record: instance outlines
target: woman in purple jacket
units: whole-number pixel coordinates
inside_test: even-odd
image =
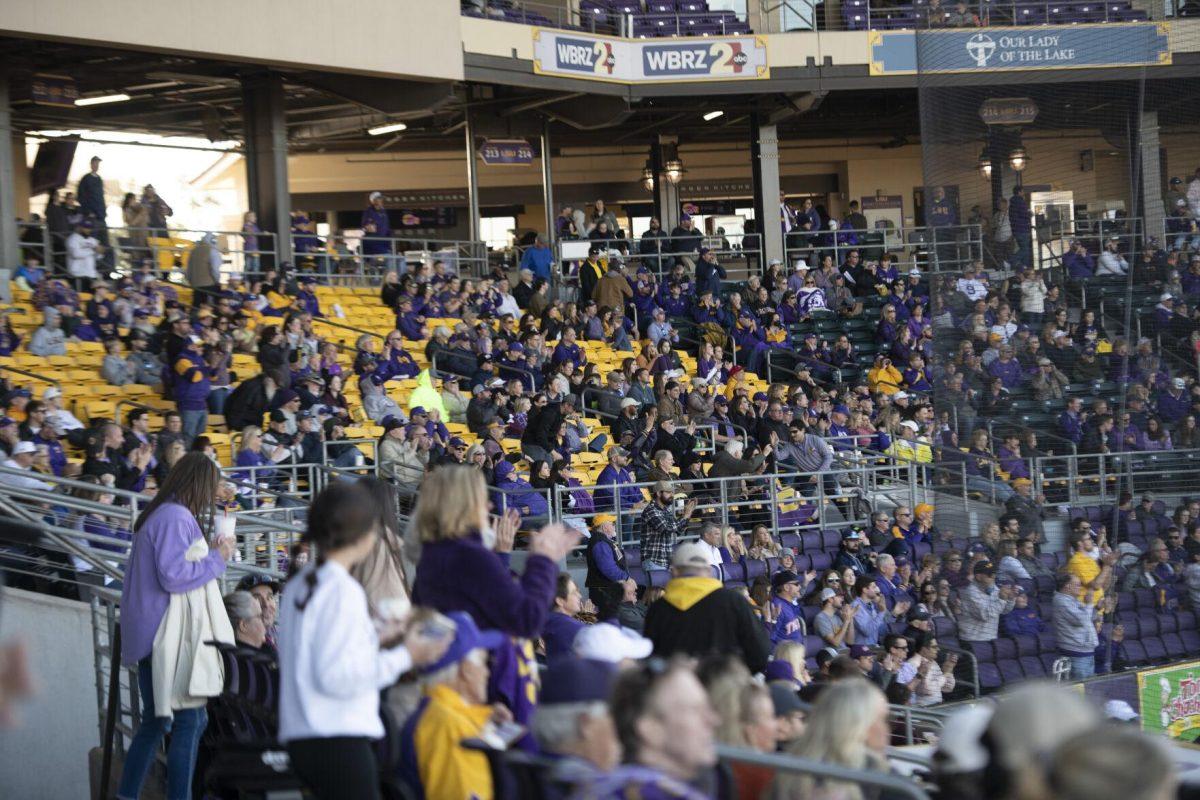
[[[443,612],[460,611],[469,613],[480,628],[502,631],[510,637],[509,645],[496,652],[489,683],[489,702],[501,702],[508,706],[518,723],[528,725],[536,702],[535,672],[532,641],[541,635],[555,597],[559,565],[580,537],[560,524],[549,525],[530,537],[523,575],[517,580],[510,571],[508,561],[520,518],[513,510],[500,519],[489,519],[487,489],[480,471],[464,466],[444,466],[429,474],[423,482],[412,525],[421,547],[414,586],[414,602]]]
[[[141,721],[129,748],[117,794],[119,800],[136,800],[165,732],[172,732],[167,759],[167,797],[172,800],[189,798],[199,741],[207,723],[204,707],[173,710],[173,719],[155,714],[151,659],[153,642],[168,607],[171,594],[187,593],[222,575],[236,544],[230,537],[214,543],[207,556],[199,561],[185,561],[185,553],[195,540],[204,536],[200,521],[210,524],[220,478],[218,466],[200,451],[186,454],[166,476],[157,494],[135,521],[132,547],[126,570],[121,603],[121,661],[126,666],[138,665],[138,683],[143,705]]]

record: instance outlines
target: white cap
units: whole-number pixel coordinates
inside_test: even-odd
[[[382,199],[383,196],[381,192],[377,191],[374,191],[369,194],[368,199],[370,203],[377,199]]]
[[[1181,197],[1174,202],[1177,207],[1183,207],[1187,205],[1187,201]]]
[[[782,265],[783,262],[779,259],[771,259],[769,263],[769,266],[775,266]]]
[[[632,397],[627,397],[622,400],[620,407],[623,409],[631,407],[636,407],[640,406],[640,402]]]
[[[37,452],[37,447],[32,441],[22,440],[17,443],[13,448],[12,454],[14,455]]]
[[[824,588],[819,594],[818,598],[820,603],[823,603],[829,599],[836,596],[837,593],[831,588]]]
[[[53,400],[62,397],[63,393],[59,388],[51,386],[45,389],[42,396],[44,400]]]
[[[896,392],[892,395],[893,399],[906,399],[911,396],[905,391],[901,390]]]
[[[1160,302],[1163,302],[1174,299],[1170,293],[1166,292],[1160,295]]]
[[[1123,722],[1129,722],[1140,718],[1140,715],[1135,712],[1129,703],[1123,700],[1112,699],[1106,702],[1104,706],[1104,713],[1106,718]]]
[[[1186,379],[1179,377],[1173,379],[1173,385],[1177,388],[1183,389],[1186,388]]]
[[[913,266],[907,273],[909,277],[920,277],[921,273],[918,267]]]
[[[797,259],[794,263],[794,270],[799,270],[803,269],[807,271],[808,267],[806,260],[802,259]]]
[[[914,431],[919,431],[919,424],[912,420],[905,420],[900,423],[901,427],[905,427],[910,429]]]
[[[955,712],[945,721],[934,758],[938,771],[947,774],[973,773],[983,769],[989,763],[989,753],[982,743],[981,738],[992,718],[993,706],[981,703]]]
[[[505,381],[501,378],[494,378],[490,383],[491,388],[499,388],[505,386]]]
[[[708,550],[698,542],[688,542],[677,547],[672,555],[671,567],[682,567],[703,568],[711,566]]]
[[[574,654],[578,657],[611,663],[617,663],[626,659],[638,660],[649,657],[653,649],[653,642],[631,630],[608,623],[599,623],[591,626],[585,626],[577,633],[573,643]]]

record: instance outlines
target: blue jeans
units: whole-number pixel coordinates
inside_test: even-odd
[[[1005,502],[1015,494],[1014,490],[1003,481],[994,481],[977,475],[967,475],[966,484],[969,490],[981,492],[989,501],[994,497],[997,502]]]
[[[142,716],[140,724],[129,746],[117,794],[118,800],[136,800],[165,733],[171,733],[167,757],[167,800],[190,800],[193,776],[199,744],[207,723],[205,708],[175,710],[173,719],[155,716],[151,662],[151,656],[138,661],[138,685],[142,701]]]
[[[185,436],[189,447],[194,439],[204,433],[206,429],[208,412],[205,408],[200,410],[179,410],[182,422],[182,432]]]
[[[1095,658],[1092,654],[1085,656],[1067,656],[1070,662],[1070,680],[1080,680],[1091,677],[1095,674]]]
[[[226,400],[231,391],[229,387],[218,388],[212,389],[207,399],[208,412],[217,415],[222,415]]]

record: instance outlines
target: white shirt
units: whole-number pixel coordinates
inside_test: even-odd
[[[1200,178],[1195,178],[1189,183],[1187,193],[1187,199],[1191,216],[1200,218]]]
[[[75,277],[96,278],[96,250],[99,245],[98,241],[91,236],[85,237],[76,231],[68,236],[66,241],[67,253],[67,267],[70,274]]]
[[[34,474],[30,468],[23,467],[10,457],[3,462],[3,467],[13,470],[18,470],[27,473],[28,477],[23,475],[0,474],[0,483],[19,488],[31,489],[45,491],[53,491],[53,485],[31,476]]]
[[[982,299],[986,299],[988,291],[986,284],[977,278],[968,279],[966,278],[960,278],[957,282],[957,290],[973,302]]]
[[[82,422],[69,411],[65,409],[57,409],[47,413],[47,421],[57,420],[57,426],[65,431],[81,429],[85,427]]]
[[[281,685],[279,715],[279,738],[281,742],[312,738],[351,737],[381,738],[385,733],[379,717],[379,692],[412,667],[411,657],[404,647],[380,651],[378,637],[370,616],[365,591],[340,564],[329,560],[317,570],[317,584],[303,612],[295,604],[309,595],[307,577],[317,566],[309,563],[285,587],[280,603],[278,643]]]
[[[697,543],[703,547],[709,559],[710,565],[715,566],[720,566],[724,563],[719,547],[710,544],[701,539]]]
[[[1096,276],[1107,275],[1126,275],[1128,268],[1128,264],[1125,258],[1117,253],[1106,250],[1099,255],[1096,272]]]

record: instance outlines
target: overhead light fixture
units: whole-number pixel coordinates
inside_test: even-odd
[[[130,95],[123,93],[114,93],[116,94],[103,95],[91,97],[79,98],[74,101],[74,105],[83,107],[129,101],[131,99]]]
[[[664,165],[664,172],[668,181],[673,184],[679,184],[685,171],[681,159],[670,159]]]
[[[656,178],[653,168],[647,165],[642,171],[642,185],[647,191],[652,192],[655,186]]]
[[[1020,173],[1026,168],[1028,161],[1028,157],[1025,148],[1021,147],[1017,147],[1010,153],[1009,160],[1010,165],[1014,171]]]
[[[724,112],[721,110],[714,110],[703,115],[703,119],[706,121],[711,121],[723,116]]]
[[[986,180],[991,180],[993,169],[993,165],[986,149],[980,155],[978,161],[978,168],[983,179]]]
[[[376,136],[403,131],[407,129],[407,124],[402,122],[382,125],[367,129],[368,135]]]

